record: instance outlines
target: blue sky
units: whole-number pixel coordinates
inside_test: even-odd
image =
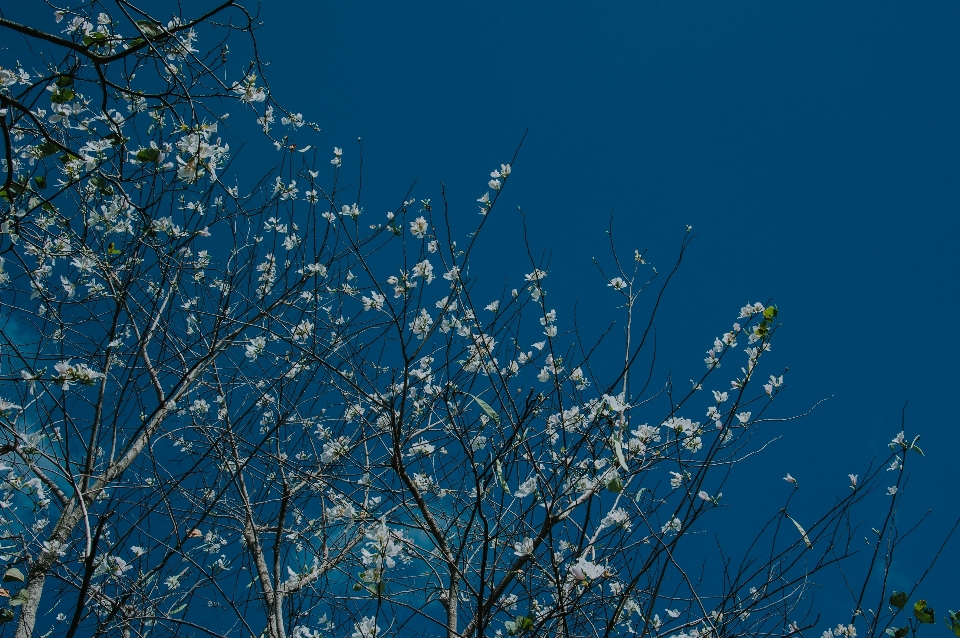
[[[780,415],[800,413],[822,398],[830,399],[804,420],[769,429],[769,438],[783,437],[746,468],[752,491],[726,497],[744,507],[766,502],[774,513],[786,497],[785,470],[799,478],[809,504],[826,504],[846,489],[846,474],[863,470],[897,431],[906,400],[908,435],[920,434],[927,460],[915,464],[904,526],[931,507],[931,516],[897,566],[901,586],[916,580],[958,512],[956,501],[958,342],[955,335],[960,259],[954,245],[960,231],[957,210],[960,74],[960,6],[955,3],[723,2],[520,3],[283,2],[263,3],[259,36],[275,97],[322,126],[321,145],[344,147],[347,168],[363,138],[363,200],[368,210],[393,209],[416,179],[415,196],[438,199],[443,181],[455,217],[471,223],[489,171],[509,158],[529,128],[482,261],[476,268],[496,287],[528,266],[517,208],[522,206],[535,254],[548,256],[557,308],[600,332],[615,301],[589,260],[608,258],[606,229],[613,212],[616,236],[625,254],[645,248],[652,262],[664,268],[674,259],[687,223],[698,235],[658,321],[658,374],[684,381],[701,371],[703,353],[748,301],[776,301],[784,324],[776,346],[777,365],[790,367]],[[953,543],[920,590],[938,609],[957,604],[948,566],[960,564],[960,543]]]
[[[590,262],[609,258],[606,230],[613,214],[617,243],[628,257],[638,247],[662,270],[672,264],[688,223],[697,235],[657,322],[659,380],[670,374],[680,383],[703,372],[702,356],[747,301],[777,302],[783,324],[774,349],[776,365],[789,367],[787,390],[777,399],[780,416],[802,413],[823,398],[830,399],[803,420],[769,428],[768,438],[782,437],[744,467],[745,481],[723,499],[765,517],[779,509],[791,488],[780,479],[788,471],[800,480],[805,506],[825,505],[847,489],[847,474],[861,472],[899,430],[904,402],[908,435],[919,435],[927,459],[913,465],[903,526],[934,510],[898,563],[895,585],[914,582],[960,510],[956,503],[958,431],[958,317],[960,129],[956,113],[960,95],[960,5],[954,2],[654,2],[584,3],[318,2],[270,0],[261,6],[259,43],[275,98],[321,125],[320,146],[344,148],[344,176],[355,170],[358,136],[364,147],[363,203],[369,212],[393,210],[416,179],[415,196],[439,199],[443,181],[456,222],[472,225],[490,170],[509,160],[527,132],[501,205],[474,271],[498,293],[505,277],[530,271],[521,234],[521,206],[535,255],[549,260],[551,291],[562,321],[577,309],[580,324],[597,333],[607,326],[616,300]],[[919,591],[942,613],[960,604],[950,566],[960,565],[958,538]],[[27,19],[17,5],[5,9],[13,19]]]

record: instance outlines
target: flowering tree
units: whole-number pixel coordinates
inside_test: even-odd
[[[7,605],[0,617],[21,638],[37,635],[353,636],[622,635],[676,636],[804,634],[818,622],[807,606],[814,576],[851,555],[854,508],[892,480],[862,586],[854,589],[851,622],[827,631],[830,636],[894,632],[907,599],[886,601],[889,566],[901,537],[894,522],[908,453],[920,449],[901,433],[893,440],[888,464],[851,477],[849,494],[827,505],[820,520],[799,522],[784,508],[760,531],[738,564],[698,535],[723,506],[721,491],[733,467],[760,447],[752,441],[784,383],[783,371],[766,366],[779,315],[776,305],[747,304],[707,351],[703,376],[684,388],[657,382],[648,371],[650,336],[661,298],[689,243],[688,235],[671,270],[659,274],[638,250],[624,260],[615,245],[601,275],[624,319],[617,363],[596,357],[588,339],[548,303],[549,270],[534,259],[516,271],[514,289],[495,296],[470,275],[471,258],[512,171],[513,160],[492,171],[470,232],[457,235],[442,189],[437,202],[406,194],[386,216],[363,212],[360,189],[339,186],[349,154],[318,155],[310,137],[320,129],[274,102],[261,76],[251,14],[231,0],[200,14],[162,19],[124,0],[54,10],[40,28],[0,18],[0,28],[45,49],[30,65],[4,59],[0,68],[0,119],[4,148],[0,250],[2,519]],[[277,153],[273,167],[236,167],[230,151],[257,131]],[[244,115],[228,129],[226,109],[239,107]],[[236,51],[254,62],[235,68]]]

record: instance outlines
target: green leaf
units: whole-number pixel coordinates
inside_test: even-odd
[[[25,577],[21,570],[15,567],[10,567],[12,568],[7,569],[3,576],[3,581],[6,582],[25,582]]]
[[[910,449],[914,450],[922,456],[924,456],[924,454],[922,450],[916,445],[912,445]]]
[[[141,149],[137,152],[136,157],[137,160],[144,163],[152,162],[154,163],[158,161],[160,154],[160,150],[157,148],[149,147]]]
[[[59,152],[59,147],[52,142],[48,141],[41,144],[36,147],[36,151],[38,155],[41,159]]]
[[[0,197],[8,201],[12,201],[12,199],[18,196],[23,193],[24,189],[23,185],[16,182],[12,182],[7,190],[0,190]]]
[[[74,81],[73,77],[68,75],[62,75],[57,78],[55,82],[57,87],[64,88],[72,85]]]
[[[498,425],[500,424],[499,415],[493,410],[491,406],[484,401],[478,397],[473,396],[473,399],[486,414],[489,417]]]
[[[619,434],[615,436],[614,441],[613,447],[619,464],[625,471],[629,471],[626,460],[623,453],[621,440]]]
[[[927,601],[921,599],[914,604],[913,609],[915,617],[922,623],[934,623],[934,617],[935,613],[933,609],[927,606]]]
[[[110,140],[112,145],[120,145],[127,141],[130,138],[126,138],[121,135],[117,133],[112,133],[105,136],[106,140]]]
[[[93,31],[86,35],[82,39],[82,41],[85,46],[98,45],[106,42],[108,38],[106,34],[99,32]]]
[[[890,636],[894,638],[905,638],[909,631],[909,627],[895,628],[890,628],[886,629],[885,633]]]
[[[505,493],[509,494],[511,493],[503,474],[501,462],[498,458],[495,462],[495,471],[502,489],[503,489]]]
[[[113,193],[113,189],[111,185],[102,177],[98,175],[95,175],[90,178],[90,183],[97,187],[100,192],[106,195],[110,195]]]
[[[39,189],[46,189],[47,183],[45,177],[41,176],[34,176],[34,180],[36,184]]]
[[[186,604],[182,604],[169,612],[169,616],[170,615],[176,614],[184,610],[187,606]]]
[[[6,623],[12,621],[15,616],[14,611],[10,608],[0,608],[0,624]]]
[[[778,314],[778,309],[776,305],[772,305],[763,310],[763,315],[764,319],[769,320],[767,321],[774,319]]]
[[[947,626],[958,638],[960,638],[960,612],[955,612],[950,609],[948,618],[944,619]]]
[[[525,616],[519,616],[513,621],[505,621],[505,627],[509,635],[516,635],[522,632],[531,631],[534,627],[534,622],[532,618]]]
[[[143,34],[149,38],[155,38],[164,33],[163,28],[153,22],[146,20],[137,20],[136,23]]]
[[[57,104],[63,104],[70,101],[75,98],[75,93],[72,89],[66,88],[55,89],[51,94],[51,102]]]
[[[813,545],[804,529],[798,522],[788,515],[787,516],[793,523],[800,533],[803,540],[807,547],[811,549],[813,548]]]
[[[607,483],[606,486],[607,490],[613,493],[618,493],[622,491],[623,487],[623,483],[619,476],[616,476]]]
[[[903,609],[907,605],[908,597],[906,592],[899,592],[895,591],[890,595],[889,603],[893,606],[899,609]]]
[[[10,599],[9,603],[11,607],[20,606],[28,601],[28,597],[26,589],[21,589],[17,594]]]

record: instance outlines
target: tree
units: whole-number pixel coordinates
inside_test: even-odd
[[[231,0],[192,17],[161,19],[125,0],[54,11],[59,33],[0,19],[0,27],[38,47],[33,66],[4,60],[0,73],[4,162],[0,271],[2,326],[3,539],[10,600],[0,619],[15,624],[15,635],[242,635],[305,638],[329,635],[668,635],[801,634],[816,624],[807,605],[814,577],[852,556],[856,511],[897,471],[860,588],[853,588],[854,618],[831,633],[877,635],[892,627],[905,603],[884,608],[890,564],[902,538],[895,521],[908,453],[920,448],[900,432],[885,463],[851,478],[850,492],[803,525],[782,508],[737,563],[701,541],[733,466],[758,449],[754,437],[783,386],[784,374],[765,363],[778,325],[776,305],[749,304],[707,352],[705,372],[688,389],[657,381],[649,370],[650,336],[660,301],[691,240],[685,236],[675,266],[660,274],[638,249],[625,259],[614,243],[601,282],[615,294],[624,325],[618,363],[597,357],[589,333],[572,327],[547,303],[548,269],[533,257],[497,299],[469,269],[517,157],[491,171],[472,232],[459,233],[441,187],[439,203],[407,193],[383,219],[362,210],[359,167],[357,186],[340,186],[349,151],[322,157],[309,141],[319,128],[275,102],[262,78],[251,13]],[[272,144],[279,160],[252,178],[230,151],[256,131]],[[249,121],[226,120],[238,101]],[[230,64],[238,51],[253,61],[241,70]]]

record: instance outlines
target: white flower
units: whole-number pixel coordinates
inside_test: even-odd
[[[662,526],[661,533],[666,534],[672,532],[679,532],[682,525],[680,519],[675,517]]]
[[[352,504],[345,500],[334,500],[334,506],[325,509],[327,517],[334,521],[342,520],[351,522],[356,514],[356,509]]]
[[[902,430],[890,443],[889,446],[893,451],[898,447],[906,448],[908,444],[907,443],[905,438],[905,434]]]
[[[361,550],[361,559],[364,565],[384,565],[388,568],[395,568],[397,559],[408,563],[409,557],[404,554],[404,544],[411,541],[403,537],[402,533],[389,528],[383,518],[378,524],[368,530],[365,535],[367,547]]]
[[[760,302],[753,304],[748,304],[741,309],[740,312],[739,318],[747,318],[764,310],[764,306]]]
[[[249,341],[245,346],[245,354],[251,361],[255,361],[259,355],[263,354],[267,343],[266,338],[262,336],[258,336],[249,340]]]
[[[19,411],[23,411],[21,406],[8,401],[0,397],[0,415],[7,416],[9,412]]]
[[[314,276],[324,277],[327,272],[327,268],[324,264],[316,263],[309,264],[303,269],[297,272],[307,277]]]
[[[350,441],[349,437],[342,436],[337,439],[329,441],[324,444],[320,461],[325,464],[328,464],[349,453],[349,445]]]
[[[601,527],[616,527],[629,530],[632,526],[632,522],[629,514],[624,508],[615,508],[608,513],[601,521]]]
[[[796,487],[798,487],[798,483],[796,479],[792,477],[790,473],[787,473],[785,477],[782,479],[792,484]]]
[[[621,277],[616,277],[610,281],[607,285],[617,291],[621,291],[627,287],[627,283]]]
[[[83,363],[71,365],[68,359],[55,365],[56,376],[57,380],[61,382],[63,390],[68,390],[71,384],[76,383],[83,385],[93,385],[97,379],[106,377],[103,373],[98,372]]]
[[[486,215],[490,209],[492,205],[489,196],[489,192],[487,192],[476,201],[481,202],[480,211],[480,215]]]
[[[581,581],[593,580],[602,577],[606,571],[605,567],[594,563],[581,556],[576,562],[569,567],[568,571],[576,580]]]
[[[828,629],[823,633],[821,638],[856,638],[857,633],[855,628],[852,624],[845,626],[841,624],[833,629]]]
[[[581,367],[576,367],[571,373],[569,379],[575,383],[578,390],[583,390],[591,384],[586,378]]]
[[[406,455],[413,457],[420,456],[430,456],[435,450],[435,446],[431,444],[425,439],[421,438],[420,440],[412,444]]]
[[[295,113],[297,114],[292,114],[288,117],[281,117],[281,123],[285,125],[290,125],[296,128],[302,127],[304,123],[304,119],[301,113]]]
[[[514,494],[515,498],[521,499],[533,494],[536,490],[537,486],[536,475],[529,477],[525,482],[521,483]]]
[[[256,75],[251,73],[245,79],[243,83],[238,83],[233,87],[233,91],[238,94],[241,101],[250,104],[257,102],[262,102],[266,100],[266,93],[263,87],[255,87]]]
[[[429,260],[423,260],[415,265],[412,271],[413,275],[424,278],[429,285],[435,278],[433,271],[433,267]]]
[[[196,414],[206,414],[209,410],[209,405],[207,401],[203,399],[198,399],[193,401],[193,402],[189,409],[190,412]]]
[[[895,495],[898,491],[898,490],[897,486],[892,486],[887,488],[887,495],[891,496]]]
[[[385,300],[385,296],[372,291],[370,298],[365,296],[361,297],[361,301],[363,304],[365,311],[373,309],[378,310],[382,310]]]
[[[451,288],[459,280],[460,274],[460,267],[454,266],[448,271],[443,275],[443,278],[451,282]]]
[[[314,324],[308,320],[303,320],[291,330],[291,337],[294,342],[303,342],[307,340],[314,331]]]
[[[774,388],[778,388],[782,386],[783,382],[783,376],[776,377],[771,375],[768,383],[763,385],[765,392],[772,397]]]
[[[698,451],[702,448],[702,439],[698,436],[693,437],[689,437],[684,440],[684,446],[690,451],[694,453]]]
[[[500,302],[499,300],[495,300],[486,306],[485,309],[493,312],[497,312],[499,309]]]
[[[409,325],[410,328],[415,335],[420,339],[424,339],[432,326],[433,321],[426,309],[421,309],[420,315],[417,316]]]
[[[420,216],[410,223],[410,231],[416,238],[420,239],[424,238],[429,229],[428,223],[424,217]]]
[[[114,556],[108,556],[101,564],[105,573],[115,578],[123,575],[123,573],[132,569],[132,565],[130,565],[122,558]]]
[[[355,623],[355,631],[351,634],[351,638],[375,638],[379,635],[380,629],[376,624],[376,620],[375,617],[364,617],[359,623]]]
[[[515,556],[529,556],[533,554],[534,548],[534,538],[525,538],[522,542],[514,543]]]
[[[63,287],[67,294],[67,298],[72,298],[76,291],[76,284],[72,282],[65,276],[61,276],[60,278]]]
[[[850,487],[855,490],[857,486],[858,479],[858,475],[850,474],[848,476],[850,480],[851,485]]]
[[[539,269],[535,269],[533,272],[529,273],[524,276],[525,281],[530,282],[539,282],[546,277],[548,273]]]
[[[683,481],[683,476],[681,473],[670,471],[671,479],[671,487],[674,489],[678,488],[682,485]]]

